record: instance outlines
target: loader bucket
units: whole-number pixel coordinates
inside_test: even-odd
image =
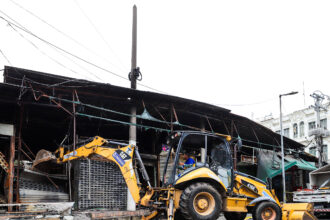
[[[36,156],[34,161],[33,162],[32,168],[37,168],[39,164],[46,162],[56,162],[56,158],[54,154],[49,151],[43,149],[39,151]]]
[[[282,204],[282,220],[317,220],[313,213],[313,205],[310,203],[284,203],[286,204]]]

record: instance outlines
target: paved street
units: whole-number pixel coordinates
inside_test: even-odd
[[[226,218],[222,215],[217,219],[220,220],[226,220]],[[252,218],[251,214],[248,214],[247,217],[251,217],[251,220],[252,220]],[[234,219],[233,218],[233,220],[234,220]],[[250,219],[249,218],[249,220],[250,220]]]

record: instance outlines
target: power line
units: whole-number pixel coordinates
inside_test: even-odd
[[[19,32],[7,21],[9,26],[15,31],[24,39],[34,46],[38,51],[50,59],[54,62],[68,70],[82,76],[89,78],[91,80],[93,80],[89,77],[72,70],[59,62],[53,58],[49,56],[38,48],[34,43],[26,38]],[[90,74],[97,78],[97,79],[102,80],[101,78],[100,78],[96,75],[85,68],[78,64],[70,58],[66,56],[60,51],[56,50],[58,52],[63,56],[78,66],[86,71]],[[4,12],[0,10],[0,12],[16,23],[16,25],[22,30],[23,28],[25,32],[30,32],[25,27],[5,13]]]
[[[117,66],[111,62],[107,59],[101,56],[94,51],[89,48],[88,48],[83,44],[78,41],[69,35],[57,28],[56,27],[45,20],[31,11],[23,7],[23,6],[12,0],[8,0],[10,1],[17,6],[28,13],[42,22],[50,27],[54,30],[56,31],[67,38],[74,42],[81,47],[97,56],[101,58],[112,65]]]
[[[243,106],[241,107],[246,106],[257,105],[262,104],[275,100],[275,98],[271,98],[273,99],[270,99],[258,102],[243,104],[217,104],[215,105],[222,106],[231,106],[238,107]]]
[[[107,46],[109,49],[115,56],[123,67],[125,68],[125,67],[119,57],[114,51],[110,45],[101,33],[96,26],[92,21],[90,18],[80,5],[77,0],[74,0],[75,3],[81,12],[89,22],[94,29],[95,31]]]
[[[26,38],[19,32],[12,26],[14,26],[19,29],[23,31],[44,42],[45,43],[50,45],[59,50],[79,59],[79,58],[79,57],[53,44],[41,38],[34,34],[23,26],[0,10],[0,12],[4,14],[8,17],[16,23],[14,23],[1,16],[0,17],[1,18],[7,22],[12,29],[18,33],[22,37],[26,40],[30,42],[37,50],[41,51],[34,43]],[[79,75],[81,75],[60,63],[46,54],[47,53],[42,52],[43,54],[51,59],[58,64],[70,70]],[[96,77],[97,79],[102,80],[101,78],[96,75],[92,73],[92,75]],[[80,58],[82,60],[84,59],[82,59]]]
[[[19,34],[20,38],[21,37],[28,42],[37,50],[43,55],[50,59],[51,60],[55,63],[64,68],[76,74],[81,75],[81,74],[70,68],[66,66],[60,62],[53,58],[43,51],[35,44],[30,40],[28,39],[18,31],[10,24],[9,25],[15,32]]]
[[[13,66],[9,59],[8,59],[2,50],[0,48],[0,52],[8,63],[12,66]]]
[[[128,80],[127,78],[113,72],[102,67],[76,55],[44,39],[38,36],[27,29],[23,26],[19,24],[18,25],[13,22],[19,23],[13,19],[0,10],[0,12],[7,16],[9,18],[15,22],[10,21],[7,19],[1,16],[0,17],[2,19],[8,23],[29,34],[43,42],[71,56],[94,67],[109,73],[123,79]],[[165,92],[158,90],[146,85],[139,83],[138,82],[139,85],[152,90],[156,91],[160,93],[163,93],[167,94]]]

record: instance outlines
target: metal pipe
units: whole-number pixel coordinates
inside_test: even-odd
[[[20,121],[18,133],[18,144],[17,161],[16,178],[16,203],[19,203],[20,200],[19,195],[19,184],[20,180],[19,176],[20,172],[20,162],[21,158],[22,144],[22,130],[23,116],[24,110],[23,105],[21,105],[20,110]]]
[[[71,190],[71,163],[70,161],[66,164],[67,176],[68,180],[69,196],[69,201],[72,201]]]
[[[284,151],[283,134],[282,116],[282,99],[281,101],[282,96],[285,96],[297,94],[299,92],[292,92],[290,93],[279,95],[280,109],[280,122],[281,140],[281,148],[282,166],[282,174],[283,192],[283,203],[286,203],[286,191],[285,174],[285,169],[284,156],[285,158]]]
[[[13,136],[11,136],[10,147],[10,154],[9,163],[8,180],[8,202],[9,204],[13,203],[13,187],[14,171],[14,167],[15,149],[15,127],[14,130]],[[7,208],[9,212],[12,211],[12,207],[11,206]]]
[[[31,153],[34,158],[35,158],[35,155],[24,141],[25,140],[21,140],[26,149]]]
[[[282,171],[282,175],[283,191],[283,203],[286,203],[286,190],[285,175],[285,171],[284,154],[283,137],[282,119],[282,103],[281,99],[282,95],[279,96],[280,104],[280,125],[281,141],[281,151]]]
[[[73,119],[73,152],[76,148],[76,112],[75,95],[73,91],[72,93],[72,97],[73,103],[72,105],[73,111],[72,115]],[[69,194],[69,200],[72,201],[72,192],[71,187],[72,189],[71,174],[71,163],[69,160],[67,167],[68,182]]]
[[[21,148],[21,152],[32,162],[33,162],[32,158],[22,149]]]
[[[76,104],[74,103],[75,99],[74,94],[73,92],[73,98],[72,96],[73,100],[73,150],[77,149],[76,148]]]
[[[236,172],[237,170],[237,145],[236,143],[233,147],[233,155],[234,153],[233,158],[233,167]]]
[[[150,188],[151,188],[150,179],[144,165],[141,157],[137,148],[136,146],[135,151],[135,155],[139,164],[140,168],[140,170],[144,179],[147,183]]]

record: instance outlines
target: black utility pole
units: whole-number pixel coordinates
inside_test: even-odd
[[[137,64],[136,66],[137,60],[137,8],[134,4],[133,9],[133,17],[132,36],[132,48],[131,67],[131,71],[129,75],[129,78],[131,82],[131,87],[132,89],[136,89],[136,81],[138,76],[136,76],[137,68]],[[129,128],[129,140],[130,144],[132,144],[136,145],[136,125],[135,127],[136,121],[136,116],[135,118],[136,112],[136,106],[132,106],[131,111],[131,115],[132,115],[130,120],[131,124]],[[131,100],[134,104],[134,101],[131,97]]]
[[[310,95],[313,99],[314,97],[315,105],[311,107],[313,107],[316,113],[316,127],[315,129],[310,131],[309,134],[310,136],[313,135],[315,136],[316,146],[319,158],[318,163],[318,167],[322,167],[323,163],[328,161],[323,161],[323,137],[329,136],[329,132],[322,127],[321,128],[321,123],[320,116],[321,110],[327,111],[327,105],[322,104],[323,100],[326,98],[329,100],[330,97],[326,95],[319,91],[317,91]]]
[[[131,87],[132,89],[136,89],[136,82],[138,75],[136,75],[138,69],[137,68],[137,16],[137,8],[135,4],[133,7],[133,16],[132,37],[132,48],[131,67],[131,71],[129,75],[129,78],[131,82]],[[129,144],[133,144],[136,145],[136,141],[137,137],[136,132],[136,125],[135,127],[136,121],[136,116],[135,118],[136,112],[136,106],[133,105],[131,109],[131,115],[130,121],[131,125],[129,127]],[[134,211],[136,206],[134,201],[128,189],[127,206],[127,210]],[[132,97],[131,100],[133,104],[134,102],[133,98]]]
[[[132,89],[136,89],[136,80],[138,76],[136,76],[137,66],[137,8],[135,4],[133,7],[133,17],[132,36],[132,47],[131,66],[131,70],[130,74],[131,86]]]

